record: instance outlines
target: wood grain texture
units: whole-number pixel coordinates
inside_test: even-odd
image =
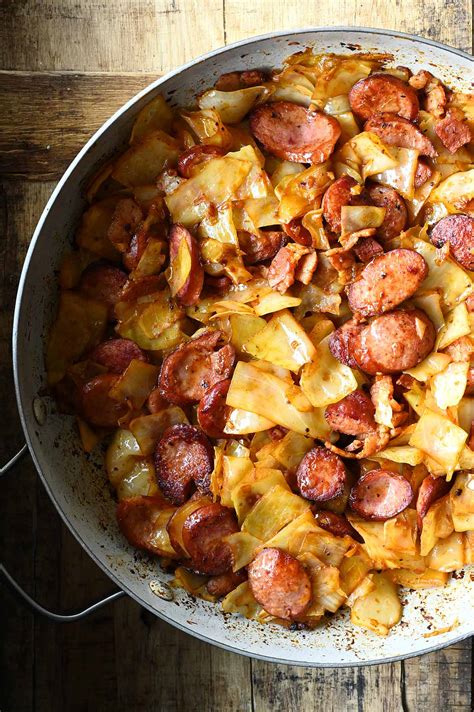
[[[472,8],[470,0],[331,0],[321,5],[309,0],[291,3],[286,0],[89,0],[0,0],[0,230],[3,258],[0,262],[0,383],[3,401],[1,461],[13,453],[22,439],[13,393],[10,338],[14,298],[21,264],[35,224],[57,178],[94,130],[132,95],[158,75],[206,51],[247,36],[284,28],[334,24],[390,27],[431,37],[468,51],[472,50]],[[391,665],[361,669],[311,670],[250,660],[204,644],[166,625],[130,600],[123,600],[87,621],[61,627],[31,616],[0,586],[0,627],[3,643],[0,647],[0,708],[2,712],[113,711],[286,712],[290,710],[333,712],[416,712],[443,708],[466,712],[471,709],[471,643],[467,641],[437,653]],[[33,465],[27,460],[0,484],[0,559],[42,603],[56,609],[75,609],[111,591],[111,584],[85,554],[61,522],[35,474]]]

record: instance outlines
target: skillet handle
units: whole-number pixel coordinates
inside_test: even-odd
[[[85,618],[99,609],[125,595],[125,591],[119,590],[112,594],[75,613],[69,614],[58,614],[43,607],[30,596],[24,590],[9,573],[3,564],[0,564],[0,574],[19,599],[35,612],[55,622],[74,622]],[[6,474],[28,451],[26,443],[4,466],[0,467],[0,477]]]

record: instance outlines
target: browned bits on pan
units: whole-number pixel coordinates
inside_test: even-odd
[[[336,119],[320,111],[311,111],[302,106],[286,101],[281,101],[259,106],[250,114],[250,127],[253,134],[266,150],[276,156],[287,160],[315,164],[322,163],[329,158],[341,133],[340,125]]]
[[[184,522],[182,535],[184,545],[189,555],[192,567],[196,572],[213,576],[218,576],[230,571],[232,567],[232,553],[229,545],[224,541],[225,537],[240,530],[233,511],[217,503],[211,503],[197,509],[188,516]]]
[[[410,483],[404,477],[385,470],[380,469],[371,471],[363,475],[352,488],[349,499],[350,507],[364,519],[382,521],[392,518],[408,507],[413,499],[413,493]]]
[[[296,472],[297,485],[302,496],[313,501],[324,502],[339,496],[344,491],[347,475],[342,459],[322,446],[318,446],[311,449],[302,459]]]
[[[162,396],[171,403],[182,405],[198,401],[202,398],[207,390],[216,383],[230,377],[235,359],[235,352],[232,346],[228,344],[215,351],[222,332],[209,330],[199,337],[181,345],[164,359],[159,378],[159,385]]]
[[[269,614],[287,620],[291,620],[303,615],[310,602],[312,593],[310,580],[302,564],[295,558],[289,554],[277,548],[265,548],[259,552],[248,568],[249,584],[255,598]]]
[[[325,413],[325,418],[332,429],[343,434],[354,436],[361,436],[376,429],[376,425],[374,417],[375,413],[374,405],[368,395],[363,390],[358,389],[336,403],[327,406]]]
[[[413,120],[417,118],[419,110],[419,101],[415,90],[407,83],[393,76],[381,73],[372,75],[364,79],[359,80],[352,88],[349,93],[349,101],[353,112],[360,120],[366,120],[378,113],[387,112],[399,115],[409,120]]]
[[[425,259],[417,252],[410,249],[395,249],[376,257],[366,265],[358,277],[349,287],[347,291],[349,306],[354,313],[358,313],[365,317],[373,316],[393,309],[414,294],[427,275],[428,269]]]
[[[141,496],[125,499],[118,503],[116,516],[119,528],[132,546],[142,549],[159,556],[173,557],[169,550],[162,549],[157,542],[156,532],[158,525],[158,520],[163,511],[171,506],[159,495],[152,496]]]
[[[158,485],[166,498],[175,504],[183,504],[191,494],[193,481],[201,492],[208,492],[210,484],[210,475],[213,469],[213,463],[214,455],[212,445],[202,431],[190,425],[184,424],[177,424],[167,428],[156,445],[154,453],[154,461]]]
[[[442,247],[447,241],[449,244],[449,250],[455,260],[468,270],[474,270],[474,218],[470,216],[462,214],[454,214],[441,219],[434,227],[431,232],[430,238],[432,243],[437,247]]]
[[[129,339],[118,338],[116,339],[111,339],[100,344],[88,355],[88,359],[105,367],[110,373],[121,374],[129,365],[132,360],[149,361],[146,355],[135,342]]]

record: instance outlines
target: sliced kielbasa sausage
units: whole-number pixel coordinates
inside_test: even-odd
[[[325,418],[332,429],[343,434],[354,436],[358,436],[363,435],[376,429],[375,414],[375,408],[369,396],[361,390],[357,389],[336,403],[327,406],[325,413]]]
[[[226,379],[215,384],[209,389],[205,393],[203,397],[200,401],[197,410],[197,419],[201,428],[209,437],[216,438],[223,438],[228,437],[224,432],[228,408],[226,405],[226,398],[230,385],[230,379]]]
[[[221,147],[203,144],[191,147],[181,154],[178,160],[178,171],[182,177],[189,178],[193,175],[197,166],[212,159],[225,155],[225,151]]]
[[[428,160],[423,158],[419,158],[417,164],[414,180],[414,186],[416,189],[420,187],[426,183],[431,177],[433,173],[433,169],[430,164]]]
[[[353,355],[361,370],[371,375],[378,373],[387,374],[395,373],[412,368],[423,360],[434,347],[436,332],[435,328],[425,312],[417,309],[411,310],[396,310],[380,316],[376,318],[358,334],[354,337],[353,346]]]
[[[275,256],[279,249],[286,244],[287,240],[284,233],[276,230],[274,231],[259,231],[258,235],[243,231],[238,231],[238,236],[239,244],[244,253],[243,258],[245,264],[251,265],[271,259]]]
[[[179,405],[183,405],[199,401],[208,389],[216,383],[230,377],[235,358],[235,349],[230,345],[226,345],[215,351],[222,332],[209,330],[199,337],[181,345],[164,359],[159,378],[159,385],[161,394],[167,401]]]
[[[359,260],[365,263],[369,262],[376,256],[383,254],[384,250],[380,243],[372,237],[368,237],[359,240],[359,241],[353,250]]]
[[[88,266],[82,274],[79,286],[81,293],[88,297],[101,301],[111,308],[119,301],[122,290],[127,280],[127,274],[122,270],[110,264],[103,262],[95,262]]]
[[[447,241],[449,244],[450,252],[456,261],[466,269],[470,270],[474,270],[474,217],[462,214],[454,214],[441,219],[434,227],[431,232],[430,238],[432,243],[437,247],[442,247]]]
[[[129,365],[132,360],[148,361],[147,357],[140,347],[133,341],[129,339],[117,338],[103,342],[96,347],[88,354],[88,359],[105,367],[110,373],[121,374]]]
[[[362,196],[357,196],[350,191],[358,185],[356,180],[347,175],[343,175],[328,187],[323,196],[322,203],[323,216],[331,231],[337,233],[341,233],[341,210],[343,206],[347,206],[363,202]]]
[[[128,250],[132,236],[134,235],[143,219],[143,212],[139,205],[131,198],[122,198],[116,205],[108,231],[107,236],[112,243],[119,252],[125,252]]]
[[[124,266],[131,272],[137,268],[141,258],[143,255],[147,246],[150,236],[148,231],[144,229],[139,229],[131,238],[128,249],[123,254],[122,259]]]
[[[120,297],[120,301],[131,302],[136,301],[141,298],[152,294],[158,291],[163,287],[161,279],[158,275],[148,275],[136,280],[128,280],[124,286]]]
[[[197,428],[187,424],[176,424],[166,429],[155,447],[154,460],[157,482],[165,497],[175,504],[183,504],[191,494],[193,481],[201,492],[208,492],[210,485],[210,475],[213,469],[214,454],[212,446],[205,434]]]
[[[170,558],[175,558],[168,549],[164,550],[158,545],[156,535],[158,526],[157,521],[163,510],[170,509],[170,505],[159,495],[152,496],[141,496],[125,499],[118,503],[116,515],[119,528],[132,546],[148,551],[153,554]]]
[[[376,521],[383,521],[394,517],[408,507],[413,499],[413,493],[410,483],[404,477],[385,470],[380,469],[370,471],[361,477],[350,491],[349,504],[352,510],[365,519]]]
[[[385,208],[385,214],[383,223],[377,230],[377,236],[383,240],[389,240],[397,236],[405,229],[408,218],[408,212],[403,198],[391,187],[373,183],[366,186],[366,192],[369,197],[371,203],[377,207]]]
[[[296,218],[287,223],[282,224],[282,227],[285,233],[295,242],[306,247],[313,247],[313,239],[310,232],[302,224],[302,218]]]
[[[159,388],[155,387],[150,393],[147,400],[147,405],[148,409],[152,414],[157,413],[166,408],[168,404],[162,397]]]
[[[329,338],[329,348],[333,356],[342,363],[352,368],[357,368],[360,366],[353,356],[354,344],[356,338],[365,327],[352,319],[346,322],[332,333]]]
[[[350,523],[345,516],[331,511],[320,510],[313,513],[317,524],[323,529],[339,537],[349,536],[358,541],[363,541],[359,534]]]
[[[342,494],[347,480],[347,473],[343,461],[339,456],[322,446],[315,446],[302,459],[296,471],[296,478],[298,487],[302,496],[313,501],[327,501]]]
[[[418,529],[421,531],[423,524],[423,520],[432,504],[450,491],[451,483],[447,482],[445,477],[433,477],[432,475],[428,475],[422,482],[418,491],[416,503]]]
[[[467,144],[472,140],[472,134],[469,126],[462,116],[457,116],[455,111],[448,111],[445,117],[435,124],[435,131],[440,140],[450,153],[455,153],[458,149]]]
[[[248,567],[249,585],[256,600],[270,615],[287,620],[292,620],[304,614],[311,600],[312,590],[310,579],[303,565],[294,557],[278,548],[264,548],[257,555]]]
[[[230,572],[211,577],[206,585],[207,591],[212,595],[218,598],[224,597],[247,579],[246,571],[241,570],[236,572]]]
[[[198,508],[187,517],[183,526],[182,537],[185,548],[189,555],[192,567],[197,573],[218,576],[232,570],[232,552],[230,547],[223,538],[240,530],[234,514],[232,510],[217,503],[211,503]]]
[[[300,105],[287,101],[279,101],[258,106],[250,115],[250,127],[253,134],[268,152],[278,157],[291,161],[315,164],[322,163],[330,157],[341,134],[340,125],[336,119],[320,111],[312,111]]]
[[[358,277],[349,287],[347,291],[349,305],[352,311],[366,317],[377,315],[393,309],[414,294],[427,275],[428,269],[425,259],[415,250],[399,248],[385,253],[376,257],[366,265]]]
[[[116,401],[110,397],[109,392],[118,380],[119,376],[111,374],[101,374],[89,381],[80,388],[80,411],[85,420],[89,423],[97,427],[111,428],[117,426],[119,419],[125,416],[129,410],[125,403]]]
[[[169,233],[169,249],[170,267],[168,280],[172,294],[181,306],[191,306],[197,302],[201,293],[204,282],[204,271],[201,263],[199,247],[195,239],[185,227],[179,224],[172,224]],[[181,257],[183,246],[187,254],[187,259]]]
[[[236,91],[240,89],[261,85],[268,80],[264,72],[260,70],[246,70],[242,71],[236,71],[222,74],[215,83],[215,88],[220,91]]]
[[[391,75],[376,73],[355,83],[349,93],[349,102],[352,110],[357,117],[362,120],[367,120],[375,114],[385,112],[397,114],[409,120],[413,120],[417,117],[419,110],[419,101],[415,90],[405,82]]]
[[[399,115],[385,112],[369,118],[364,125],[364,130],[378,135],[385,144],[403,148],[417,150],[419,154],[434,158],[437,154],[432,142],[410,121]]]

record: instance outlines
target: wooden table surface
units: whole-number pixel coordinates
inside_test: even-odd
[[[374,26],[414,32],[472,52],[472,0],[328,0],[324,2],[275,0],[0,0],[0,235],[2,239],[0,337],[0,387],[2,395],[0,462],[5,461],[23,443],[12,383],[10,336],[14,301],[21,266],[32,231],[57,180],[84,142],[121,104],[157,76],[205,52],[241,38],[277,29],[331,24]],[[0,712],[147,711],[198,710],[202,712],[317,710],[344,712],[471,710],[472,650],[470,641],[406,662],[362,669],[312,670],[253,661],[204,644],[168,626],[127,598],[81,622],[60,626],[31,615],[0,585],[1,649]],[[31,463],[26,459],[0,483],[0,558],[23,586],[45,605],[60,611],[77,608],[114,589],[110,581],[88,558],[63,524],[46,495]]]

